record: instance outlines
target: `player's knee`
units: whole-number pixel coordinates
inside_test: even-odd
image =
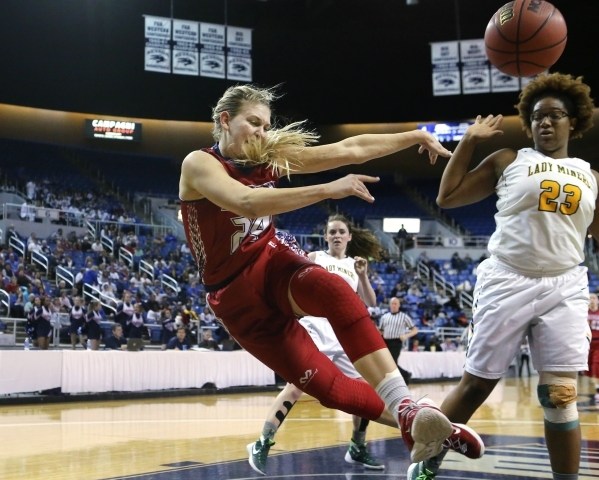
[[[569,373],[564,373],[566,374],[542,372],[537,390],[539,400],[544,410],[545,421],[549,428],[560,430],[568,430],[574,428],[578,425],[578,412],[576,403],[577,397],[577,384],[576,377]]]

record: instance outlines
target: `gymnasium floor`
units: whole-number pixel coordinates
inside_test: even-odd
[[[0,406],[0,480],[101,480],[110,479],[171,480],[220,480],[261,478],[272,479],[318,479],[333,480],[404,479],[409,462],[407,452],[395,429],[371,423],[367,436],[371,453],[386,464],[386,470],[374,473],[345,463],[343,459],[352,428],[350,415],[325,409],[311,397],[304,396],[293,410],[276,438],[277,444],[272,448],[266,478],[257,474],[247,464],[245,445],[256,439],[261,429],[266,411],[277,392],[248,394],[205,395],[145,400],[98,401]],[[537,376],[504,379],[471,422],[486,442],[487,454],[481,459],[474,462],[451,452],[447,457],[438,479],[528,479],[551,478],[542,436],[542,412],[536,400]],[[599,479],[599,409],[590,401],[592,390],[587,378],[579,380],[581,420],[584,440],[581,479]],[[415,397],[426,395],[437,401],[442,400],[454,383],[415,384],[411,387]]]

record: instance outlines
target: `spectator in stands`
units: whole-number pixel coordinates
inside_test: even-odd
[[[207,326],[215,326],[216,324],[216,318],[214,314],[208,306],[204,306],[202,313],[199,316],[200,327]]]
[[[400,311],[401,303],[400,298],[394,297],[389,300],[389,311],[380,317],[378,327],[396,365],[397,364],[403,344],[409,339],[418,333],[418,329],[414,324],[410,316],[405,313]],[[412,374],[399,366],[399,369],[407,384],[409,384]]]
[[[467,267],[465,262],[460,256],[458,252],[454,252],[450,260],[451,268],[457,272],[460,272]]]
[[[191,251],[189,248],[189,247],[186,242],[182,242],[181,244],[180,251],[181,256],[191,255]]]
[[[83,275],[82,280],[83,284],[89,284],[93,286],[98,286],[98,266],[94,265],[91,265],[90,267],[86,269]]]
[[[161,346],[162,350],[166,349],[168,343],[176,334],[176,322],[173,316],[170,308],[163,308],[161,315],[161,322],[162,326],[161,335]]]
[[[32,222],[35,221],[35,206],[32,205],[27,202],[23,202],[21,206],[20,212],[20,216],[21,220],[28,221]]]
[[[218,343],[214,340],[212,330],[207,328],[202,330],[202,337],[198,345],[201,349],[202,348],[219,351],[220,349]]]
[[[26,317],[25,310],[24,311],[25,302],[23,290],[19,289],[15,295],[14,299],[11,304],[10,313],[11,318],[17,318],[21,319]]]
[[[92,242],[91,238],[87,235],[84,235],[80,242],[79,243],[79,249],[83,252],[88,252],[90,251],[92,246]]]
[[[69,323],[70,321],[69,331],[72,349],[76,349],[78,341],[85,350],[86,346],[86,337],[84,333],[86,320],[86,310],[83,305],[82,298],[77,296],[73,300],[74,305],[72,307],[69,312]]]
[[[441,208],[455,208],[476,203],[494,194],[498,195],[495,231],[487,247],[492,256],[479,265],[473,316],[473,334],[469,342],[464,374],[459,384],[443,402],[442,408],[453,421],[467,422],[506,373],[519,350],[524,337],[528,336],[535,367],[539,372],[538,396],[544,411],[544,430],[553,479],[577,479],[580,465],[581,433],[577,403],[578,372],[586,368],[588,357],[588,289],[587,268],[580,265],[584,262],[584,241],[588,232],[599,240],[599,216],[596,209],[599,175],[589,163],[569,155],[569,140],[579,138],[592,127],[594,106],[589,86],[571,75],[554,73],[538,75],[521,90],[517,107],[524,132],[533,141],[533,148],[501,148],[480,161],[474,158],[477,144],[502,135],[502,115],[478,116],[467,129],[446,166],[441,180],[437,201]],[[441,456],[424,463],[410,466],[407,478],[416,478],[421,474],[434,478],[440,468]]]
[[[444,339],[443,343],[441,345],[441,350],[445,352],[457,351],[457,345],[453,339],[447,336]]]
[[[125,350],[127,346],[127,340],[123,333],[123,329],[122,325],[118,323],[114,323],[111,328],[112,335],[108,337],[105,341],[105,349],[118,350]]]
[[[308,253],[315,250],[316,247],[315,246],[310,237],[306,237],[306,239],[302,247],[305,252]]]
[[[440,311],[437,315],[434,321],[434,328],[439,329],[437,328],[441,328],[452,327],[453,325],[450,318],[448,317],[444,311]]]
[[[85,331],[83,332],[87,337],[90,343],[90,350],[99,350],[100,340],[102,336],[102,329],[100,323],[104,320],[101,303],[96,300],[91,300],[88,306],[86,316]]]
[[[37,187],[36,183],[32,180],[29,180],[26,184],[26,191],[27,199],[31,201],[33,201],[37,199]]]
[[[100,254],[104,252],[104,248],[100,240],[95,238],[91,245],[91,251]]]
[[[176,335],[172,338],[169,341],[166,348],[168,350],[172,350],[185,351],[191,349],[191,343],[187,335],[187,330],[183,327],[178,327],[176,333]]]
[[[308,146],[317,139],[296,123],[279,129],[271,128],[270,104],[274,97],[274,91],[246,85],[229,87],[213,111],[215,146],[189,153],[182,163],[179,193],[186,235],[206,287],[209,305],[239,344],[286,379],[328,405],[373,420],[382,418],[386,405],[391,416],[401,416],[406,442],[424,433],[404,415],[410,410],[410,418],[428,416],[426,429],[430,436],[425,442],[417,441],[412,448],[412,456],[425,457],[442,448],[442,444],[454,430],[434,408],[413,402],[408,389],[363,304],[344,280],[311,263],[277,236],[271,219],[273,215],[301,208],[329,198],[337,199],[353,196],[372,202],[366,184],[379,179],[363,175],[350,175],[325,184],[291,188],[250,188],[254,186],[276,187],[280,177],[288,174],[317,173],[352,163],[362,163],[421,143],[420,151],[428,151],[431,160],[451,154],[431,135],[419,130],[397,134],[360,135],[330,145]],[[346,377],[310,342],[305,341],[307,334],[296,320],[296,315],[324,316],[331,322],[344,349],[368,383]],[[262,220],[243,222],[247,227],[240,236],[238,221],[257,218]],[[319,372],[303,383],[308,367]]]
[[[442,344],[438,337],[434,334],[427,336],[424,349],[426,351],[434,352],[438,352],[442,351]]]
[[[138,303],[134,303],[134,311],[131,318],[128,322],[127,329],[127,338],[138,338],[140,339],[148,336],[148,332],[147,328],[145,324],[145,315],[142,306]]]
[[[53,328],[51,322],[52,314],[53,310],[52,305],[52,298],[45,296],[42,298],[36,296],[34,319],[36,331],[37,345],[42,350],[46,350],[49,348],[50,338],[52,336]]]
[[[399,252],[400,258],[402,257],[404,252],[406,248],[406,244],[408,236],[408,233],[403,224],[401,224],[401,226],[396,235],[396,238],[397,244],[399,248]]]
[[[28,252],[32,252],[41,253],[42,248],[40,243],[35,232],[32,232],[27,241],[27,250]]]

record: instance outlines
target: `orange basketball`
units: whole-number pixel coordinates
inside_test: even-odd
[[[531,76],[545,71],[557,61],[563,52],[567,41],[567,28],[565,20],[559,10],[550,3],[544,0],[514,0],[504,5],[493,15],[486,28],[484,39],[487,56],[491,64],[504,73],[514,76]]]

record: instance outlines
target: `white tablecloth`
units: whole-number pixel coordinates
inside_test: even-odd
[[[50,350],[46,351],[0,350],[0,394],[33,392],[60,387],[63,393],[155,390],[185,388],[200,388],[208,382],[214,383],[218,389],[236,386],[257,386],[274,385],[275,373],[245,351],[220,352],[178,351],[145,351],[139,352],[117,351]]]
[[[209,382],[214,383],[218,389],[236,386],[259,386],[275,384],[274,372],[245,351],[222,352],[176,351],[145,351],[139,352],[117,351],[71,351],[65,350],[62,368],[62,392],[67,393],[153,390],[186,388],[199,388]]]
[[[236,386],[262,386],[275,384],[274,373],[245,351],[222,352],[174,351],[147,351],[140,352],[112,351],[52,350],[46,351],[0,350],[0,394],[26,393],[60,387],[64,393],[155,390],[185,388],[199,388],[209,382],[214,383],[218,389]],[[462,376],[465,352],[402,352],[398,363],[418,379],[458,378]]]
[[[398,363],[402,368],[412,373],[412,378],[419,379],[460,378],[463,373],[463,369],[465,361],[465,352],[404,352],[402,351],[399,358]]]
[[[0,350],[0,394],[8,394],[32,392],[61,387],[63,351],[59,350],[37,351],[13,350]]]

